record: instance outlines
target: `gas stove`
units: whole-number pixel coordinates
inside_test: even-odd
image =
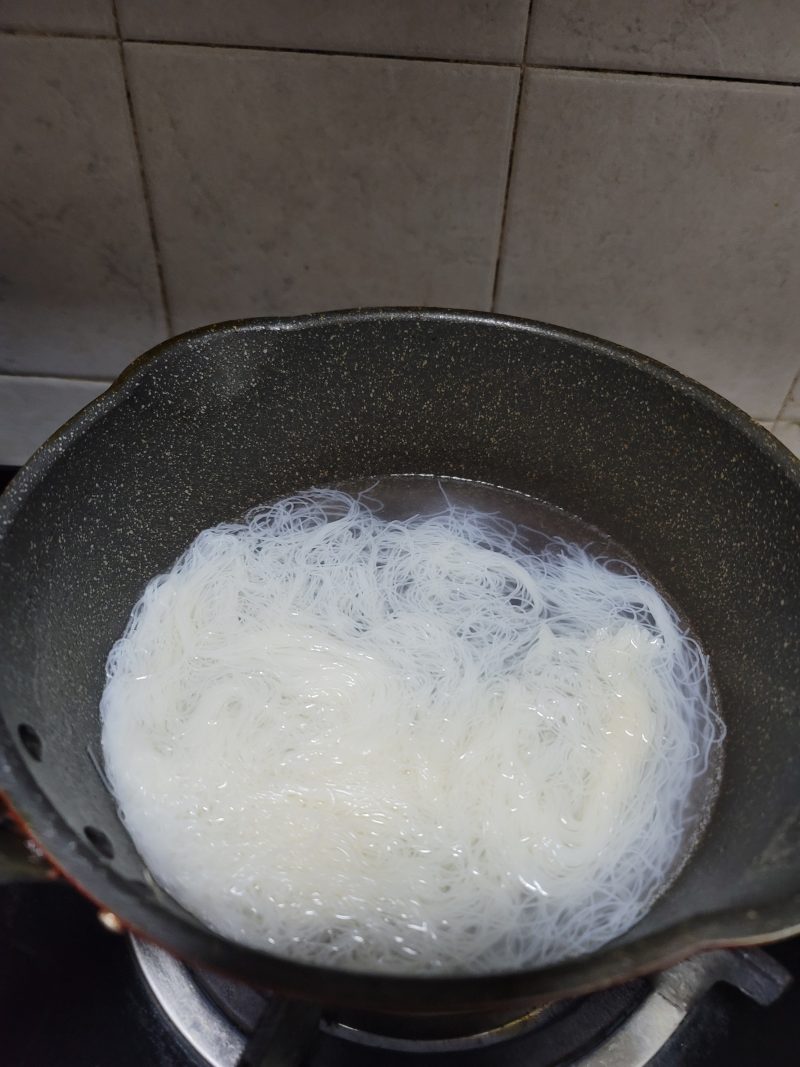
[[[800,1039],[800,963],[800,937],[765,949],[715,950],[658,974],[584,997],[493,1019],[412,1017],[378,1018],[364,1014],[320,1013],[303,1004],[290,1005],[252,988],[188,967],[154,946],[109,931],[98,920],[97,909],[64,883],[0,886],[0,1063],[15,1067],[354,1067],[600,1067],[690,1067],[794,1064]],[[0,468],[0,490],[13,471]]]
[[[706,953],[658,975],[475,1029],[400,1017],[391,1028],[372,1019],[324,1014],[319,1020],[304,1006],[297,1007],[298,1048],[270,1046],[270,1032],[281,1042],[280,1015],[286,1005],[245,986],[185,966],[157,948],[108,931],[99,921],[96,909],[67,884],[30,884],[0,887],[0,1009],[3,1018],[0,1061],[10,1067],[284,1067],[524,1067],[640,1067],[778,1065],[794,1063],[800,1035],[800,982],[800,937],[763,950],[720,950]]]

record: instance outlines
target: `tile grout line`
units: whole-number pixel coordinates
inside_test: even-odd
[[[633,69],[593,67],[559,64],[542,64],[530,63],[525,65],[531,70],[558,73],[575,73],[606,76],[610,75],[630,77],[640,79],[680,80],[754,86],[772,86],[788,88],[800,88],[800,80],[795,79],[758,78],[742,76],[690,73],[673,71],[639,70]]]
[[[620,75],[645,79],[650,78],[792,88],[800,88],[800,79],[762,78],[739,76],[665,71],[594,67],[564,64],[515,63],[511,61],[402,54],[383,52],[364,52],[330,49],[319,49],[284,46],[257,45],[132,37],[72,32],[55,33],[44,31],[9,29],[0,29],[0,36],[52,39],[117,41],[121,43],[146,44],[162,47],[190,47],[211,50],[233,50],[253,52],[340,57],[359,59],[381,59],[394,61],[451,64],[467,66],[604,75]]]
[[[80,384],[109,384],[115,379],[100,377],[96,378],[71,374],[67,372],[54,372],[50,373],[19,370],[0,369],[0,379],[11,378],[29,380],[50,381],[54,380]]]
[[[114,41],[118,39],[116,35],[110,34],[70,31],[62,31],[64,32],[13,28],[0,28],[0,36],[30,38],[58,39],[99,40]]]
[[[400,61],[451,64],[467,66],[509,68],[514,69],[520,65],[516,62],[499,59],[481,59],[359,51],[340,49],[305,48],[289,46],[207,42],[175,39],[171,40],[130,36],[97,34],[81,33],[53,33],[44,31],[0,29],[0,36],[87,40],[125,41],[125,43],[172,47],[189,47],[210,50],[231,50],[235,51],[324,56],[364,59],[384,59]]]
[[[504,194],[492,283],[490,310],[494,313],[496,309],[500,272],[500,263],[506,234],[509,199],[519,120],[521,108],[525,73],[525,65],[532,18],[533,0],[529,0],[525,35],[522,48],[521,61],[518,67],[518,78],[517,95],[510,139]]]
[[[793,379],[776,415],[772,423],[773,427],[780,421],[790,402],[794,397],[795,392],[800,381],[800,369]],[[797,420],[788,420],[792,422]]]
[[[507,60],[465,58],[373,52],[270,45],[248,45],[236,43],[221,43],[174,40],[170,41],[131,37],[125,39],[129,44],[148,44],[181,47],[194,47],[212,50],[230,50],[286,54],[324,56],[363,59],[378,59],[407,62],[435,63],[465,66],[515,68],[519,65]]]
[[[166,332],[169,337],[174,333],[172,317],[168,297],[151,197],[144,162],[142,149],[129,80],[124,43],[121,33],[116,0],[112,0],[112,9],[117,34],[116,39],[118,47],[125,93],[135,150],[137,158],[140,180],[153,250]]]

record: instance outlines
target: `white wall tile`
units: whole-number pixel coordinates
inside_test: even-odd
[[[40,444],[66,421],[107,388],[108,382],[72,380],[42,377],[25,377],[0,374],[0,465],[16,466],[25,462]]]
[[[779,414],[779,418],[783,419],[800,421],[800,370],[793,382],[781,407]]]
[[[518,75],[513,69],[446,63],[136,44],[126,46],[146,168],[152,195],[170,303],[177,329],[238,316],[294,313],[362,305],[411,304],[489,308],[497,251]]]
[[[771,432],[788,448],[797,456],[800,457],[800,422],[787,420],[779,420],[771,426]]]
[[[528,11],[528,0],[320,0],[184,0],[117,0],[123,35],[141,39],[160,40],[397,55],[516,62],[522,58]]]
[[[0,150],[2,154],[2,200],[0,204],[0,275],[3,279],[0,315],[0,370],[86,377],[112,377],[132,359],[164,336],[165,330],[159,287],[137,156],[129,120],[118,45],[112,41],[6,36],[0,38]]]
[[[796,371],[800,330],[800,94],[795,88],[590,73],[536,71],[526,74],[500,277],[498,310],[564,325],[620,342],[666,362],[715,389],[758,418],[775,419]]]
[[[0,29],[54,33],[96,34],[114,36],[116,31],[113,13],[112,0],[0,0]]]
[[[800,5],[794,0],[534,0],[527,58],[533,63],[567,66],[781,80],[800,79]]]

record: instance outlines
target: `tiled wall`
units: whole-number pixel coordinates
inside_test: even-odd
[[[800,388],[791,389],[800,366],[800,4],[791,0],[311,0],[0,0],[0,464],[22,461],[47,433],[99,391],[130,359],[169,334],[217,319],[377,304],[453,306],[519,314],[597,333],[659,357],[720,391],[792,442],[800,440]]]

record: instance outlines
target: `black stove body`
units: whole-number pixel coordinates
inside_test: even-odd
[[[414,1041],[406,1028],[403,1037],[380,1037],[347,1029],[325,1019],[308,1053],[296,1062],[312,1067],[539,1067],[600,1063],[628,1067],[644,1062],[656,1067],[787,1065],[795,1062],[800,1038],[800,981],[800,937],[761,951],[711,953],[663,975],[543,1010],[530,1028],[485,1040],[440,1039]],[[153,990],[142,972],[141,947],[135,948],[128,937],[112,934],[98,922],[96,909],[67,884],[29,884],[0,887],[0,1062],[13,1067],[207,1067],[212,1062],[197,1051],[211,1040],[216,1063],[234,1065],[247,1044],[248,1031],[265,1005],[257,993],[189,970],[169,960],[172,978],[193,986],[193,995],[205,1001],[204,1037],[190,1045],[158,1001],[165,989]],[[167,1010],[184,1014],[181,1025],[195,1016],[194,1006],[181,1000],[180,990],[167,988]],[[293,1060],[266,1052],[264,1066],[284,1067]],[[648,1060],[641,1059],[673,1025],[674,1030]]]

